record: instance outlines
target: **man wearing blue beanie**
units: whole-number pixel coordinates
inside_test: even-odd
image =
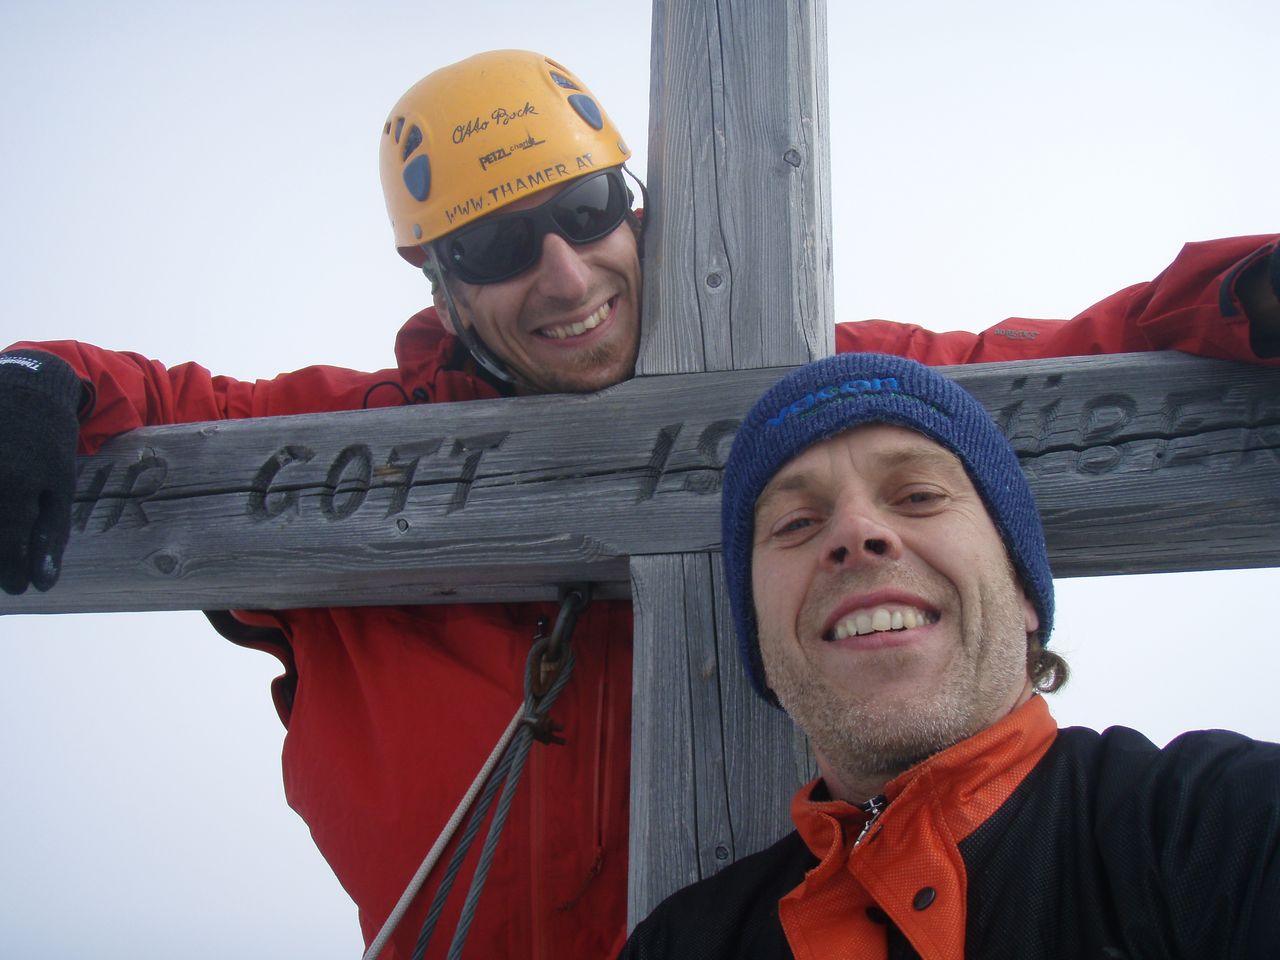
[[[979,402],[944,376],[910,360],[878,354],[846,354],[797,368],[758,400],[739,430],[725,469],[722,502],[725,573],[743,665],[757,693],[786,711],[810,738],[822,777],[800,790],[792,804],[795,833],[668,899],[634,931],[623,958],[874,958],[1222,956],[1272,958],[1280,932],[1280,747],[1221,731],[1186,734],[1161,750],[1133,730],[1058,729],[1041,696],[1066,680],[1066,663],[1044,647],[1053,621],[1053,586],[1039,513],[1015,453]]]

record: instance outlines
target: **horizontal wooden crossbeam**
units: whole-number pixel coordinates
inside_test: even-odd
[[[61,582],[52,592],[0,598],[0,612],[100,611],[515,600],[552,597],[557,582],[593,580],[614,596],[629,592],[629,557],[718,550],[720,472],[738,422],[755,398],[784,371],[768,369],[640,378],[595,395],[542,397],[149,428],[132,431],[80,462],[75,524]],[[1055,575],[1070,576],[1280,565],[1280,372],[1174,354],[1137,354],[949,368],[946,372],[976,394],[1005,428],[1021,457],[1042,507]]]

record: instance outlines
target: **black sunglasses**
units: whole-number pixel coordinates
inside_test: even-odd
[[[456,272],[460,279],[469,284],[491,284],[508,279],[535,265],[540,258],[543,238],[551,232],[576,245],[588,244],[606,236],[622,223],[630,208],[630,194],[619,170],[611,169],[582,179],[538,206],[506,214],[495,214],[460,229],[436,241],[434,250],[446,269]]]

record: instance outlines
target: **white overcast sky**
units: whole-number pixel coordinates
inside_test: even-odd
[[[377,133],[397,95],[430,69],[486,48],[525,46],[564,60],[592,86],[645,165],[650,10],[641,2],[251,2],[121,3],[3,0],[0,4],[0,340],[74,338],[249,379],[318,362],[372,369],[387,365],[398,325],[428,300],[424,279],[395,256],[376,176]],[[1117,288],[1155,275],[1186,240],[1280,230],[1275,68],[1280,6],[1269,0],[849,3],[828,11],[837,317],[887,317],[941,329],[981,329],[1009,315],[1067,317]],[[267,692],[275,661],[221,641],[197,613],[0,618],[0,954],[44,958],[357,958],[361,947],[353,908],[283,799],[278,761],[282,733]],[[1055,645],[1071,658],[1075,677],[1054,708],[1062,723],[1130,724],[1163,743],[1182,729],[1217,725],[1280,740],[1280,715],[1272,690],[1280,661],[1270,604],[1279,580],[1274,570],[1060,582]]]

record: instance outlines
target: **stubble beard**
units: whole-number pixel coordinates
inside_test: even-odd
[[[804,731],[823,760],[850,781],[885,783],[968,734],[953,699],[942,694],[935,698],[906,701],[882,711],[871,705],[853,702],[787,658],[778,659],[766,654],[763,659],[770,685],[785,710]]]
[[[534,393],[583,393],[594,392],[630,379],[634,376],[638,347],[638,341],[626,348],[611,344],[603,344],[577,354],[566,369],[540,371],[536,377],[528,378]],[[622,349],[630,349],[631,356],[624,358],[620,356]]]
[[[639,302],[634,305],[635,314],[634,329],[621,343],[601,343],[564,358],[566,362],[556,369],[545,368],[525,369],[527,362],[519,367],[483,339],[472,325],[469,333],[513,378],[517,394],[528,395],[567,393],[592,393],[634,378],[640,345],[639,320]],[[467,291],[450,289],[458,309],[457,324],[466,323],[461,317],[462,309],[474,317],[475,308]]]
[[[797,653],[787,656],[782,644],[761,638],[760,649],[768,683],[787,713],[803,729],[824,761],[850,782],[883,784],[935,754],[991,725],[993,704],[1007,701],[1004,691],[1021,687],[1026,678],[1025,635],[1020,604],[1012,596],[1004,599],[983,588],[983,608],[994,612],[990,628],[1014,639],[983,645],[967,638],[962,642],[982,647],[959,652],[934,690],[913,698],[892,702],[860,701],[819,673]],[[903,670],[910,669],[916,656],[911,650],[882,654],[897,657]]]

